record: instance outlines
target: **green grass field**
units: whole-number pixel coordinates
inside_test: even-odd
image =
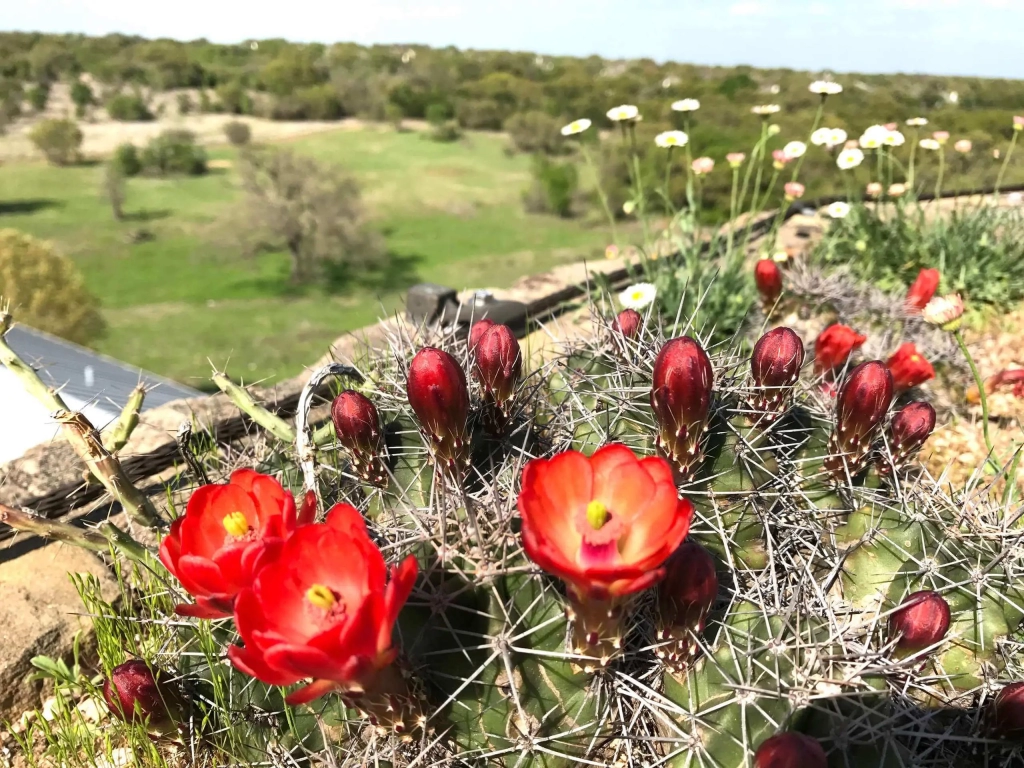
[[[297,290],[287,285],[287,257],[282,253],[266,254],[251,262],[240,257],[223,221],[241,197],[233,169],[214,169],[205,177],[157,179],[137,178],[129,181],[126,208],[130,221],[116,222],[100,193],[102,165],[62,168],[26,163],[0,166],[0,227],[12,227],[51,241],[77,262],[90,289],[100,298],[110,330],[94,344],[99,351],[197,387],[206,387],[212,363],[247,381],[288,379],[320,356],[334,339],[397,308],[408,285],[427,280],[459,288],[507,286],[521,276],[546,270],[559,263],[592,257],[603,249],[608,234],[575,222],[524,214],[519,196],[529,180],[529,158],[505,156],[502,136],[472,134],[462,143],[440,144],[415,134],[371,128],[318,134],[291,142],[294,148],[350,168],[363,183],[364,198],[394,258],[391,269],[330,291],[317,287]],[[154,240],[129,245],[125,234],[143,227],[153,233]],[[211,159],[234,160],[233,149],[213,149]]]

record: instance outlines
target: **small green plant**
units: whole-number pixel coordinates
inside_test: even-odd
[[[39,113],[44,111],[49,100],[50,92],[49,86],[44,84],[40,84],[30,88],[26,93],[26,97],[35,112]]]
[[[120,93],[113,96],[106,104],[106,110],[112,120],[139,122],[153,120],[154,116],[142,97],[137,94]]]
[[[126,177],[132,177],[138,175],[142,170],[142,162],[139,156],[138,148],[130,142],[126,142],[119,145],[115,150],[110,162],[118,167],[121,173]]]
[[[251,140],[252,131],[248,123],[236,120],[232,120],[225,124],[223,128],[225,136],[231,144],[238,147],[247,145]]]
[[[140,155],[140,159],[143,169],[148,173],[159,175],[179,174],[190,175],[200,175],[206,173],[206,152],[196,141],[195,134],[190,131],[179,129],[170,129],[163,132],[149,142]]]
[[[179,93],[176,98],[178,110],[178,114],[183,115],[188,115],[193,111],[195,106],[191,97],[188,93]]]
[[[578,187],[578,169],[574,163],[553,161],[544,155],[538,154],[534,156],[532,168],[533,180],[532,186],[524,193],[524,203],[528,211],[536,213],[551,213],[564,218],[573,216]]]
[[[45,156],[50,163],[56,165],[70,165],[80,161],[80,149],[84,138],[81,130],[75,121],[64,119],[48,119],[40,122],[32,130],[29,135],[30,140]]]
[[[91,89],[86,83],[81,80],[77,80],[71,85],[70,96],[76,108],[76,116],[80,118],[84,117],[89,107],[95,103],[95,97]]]

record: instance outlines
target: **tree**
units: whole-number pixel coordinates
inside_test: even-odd
[[[78,161],[80,155],[79,151],[83,141],[83,134],[75,121],[66,119],[49,119],[42,121],[35,126],[29,134],[29,138],[46,157],[49,162],[55,165],[68,165]]]
[[[81,80],[76,80],[72,85],[70,91],[71,98],[76,107],[76,114],[79,118],[84,117],[89,106],[95,103],[94,95],[90,87],[86,83]]]
[[[226,137],[231,144],[235,146],[243,146],[248,144],[251,140],[251,129],[248,123],[237,120],[233,120],[224,124],[223,129]]]
[[[102,188],[102,194],[110,204],[114,219],[119,221],[124,218],[124,205],[126,193],[126,176],[117,160],[113,159],[105,165]]]
[[[147,173],[163,176],[173,174],[201,175],[207,172],[207,160],[205,150],[196,141],[195,133],[182,129],[168,129],[152,139],[142,151],[140,161],[143,168]]]
[[[51,245],[14,229],[0,229],[0,294],[23,323],[78,343],[87,343],[102,333],[105,325],[96,299],[86,288],[82,277],[70,259],[56,252]]]
[[[286,249],[291,259],[290,280],[294,283],[309,283],[327,266],[363,267],[380,263],[386,258],[380,236],[368,225],[358,185],[351,175],[339,168],[287,149],[259,148],[244,152],[240,168],[241,183],[246,196],[244,207],[247,220],[242,223],[241,239]]]

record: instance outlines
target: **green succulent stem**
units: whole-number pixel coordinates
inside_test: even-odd
[[[223,372],[215,372],[212,377],[213,381],[230,400],[256,423],[271,433],[280,440],[289,444],[294,443],[296,435],[293,427],[258,403],[254,399],[245,388],[240,386],[234,382]]]
[[[976,385],[978,389],[983,421],[983,434],[988,452],[987,463],[997,472],[1001,471],[1004,465],[999,461],[990,435],[989,410],[985,383],[964,339],[960,329],[956,329],[953,334],[956,341],[969,366]]]

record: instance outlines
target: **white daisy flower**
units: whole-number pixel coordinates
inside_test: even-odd
[[[858,141],[860,146],[865,149],[876,149],[882,146],[890,131],[882,125],[874,125],[866,129]]]
[[[656,145],[663,148],[680,147],[685,146],[688,142],[688,136],[685,132],[676,130],[659,133],[655,138]]]
[[[961,319],[964,312],[964,305],[960,294],[950,294],[942,297],[937,296],[932,298],[925,307],[922,314],[924,320],[928,323],[939,327],[946,331],[955,331],[960,327]]]
[[[785,157],[790,160],[802,157],[806,153],[807,145],[800,141],[791,141],[784,146],[783,151]]]
[[[928,124],[928,120],[923,117],[914,117],[906,120],[906,125],[912,127],[922,127]]]
[[[905,142],[905,137],[899,130],[892,130],[887,133],[883,140],[884,144],[895,147],[902,146]]]
[[[924,138],[919,141],[919,146],[923,149],[927,150],[936,151],[941,148],[940,142],[933,138]]]
[[[680,112],[689,112],[698,110],[700,108],[700,104],[699,100],[691,98],[674,101],[671,105],[672,110]]]
[[[778,113],[782,107],[776,104],[766,104],[764,105],[759,105],[752,108],[753,114],[764,117]]]
[[[841,219],[846,217],[851,211],[851,207],[847,202],[838,201],[828,205],[827,212],[830,217],[834,219]]]
[[[649,283],[637,283],[627,288],[619,294],[619,299],[620,303],[624,308],[638,310],[645,308],[655,300],[656,296],[656,289],[654,285]]]
[[[832,81],[822,80],[811,82],[809,88],[810,92],[816,94],[825,96],[832,95],[837,95],[843,91],[842,85]]]
[[[562,136],[568,136],[578,134],[583,132],[590,128],[592,124],[591,120],[585,118],[581,118],[573,121],[570,123],[562,127],[561,132]]]
[[[823,146],[828,145],[832,129],[823,127],[816,130],[810,135],[810,142],[816,146]]]
[[[623,104],[608,110],[607,117],[612,121],[617,122],[635,120],[639,117],[639,112],[637,107],[633,105]]]
[[[837,157],[836,163],[839,168],[845,170],[853,169],[861,164],[864,159],[864,155],[863,151],[857,148],[850,148],[842,150]]]
[[[837,146],[846,142],[848,137],[847,132],[843,129],[839,128],[835,128],[830,130],[830,135],[827,144],[831,146]]]

